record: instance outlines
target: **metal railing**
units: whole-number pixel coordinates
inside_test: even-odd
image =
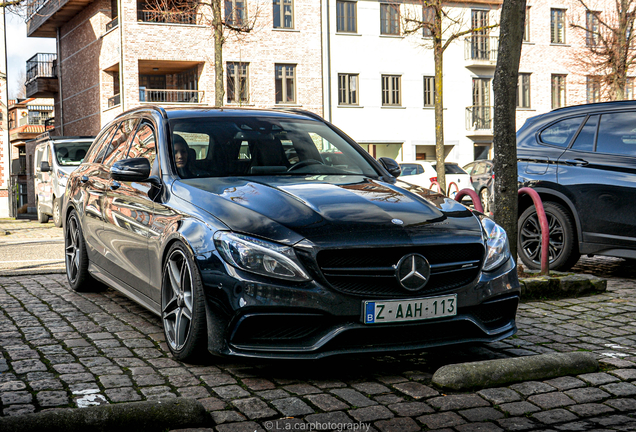
[[[200,90],[179,90],[157,89],[149,89],[141,87],[139,89],[139,101],[143,103],[203,103],[204,91]]]
[[[26,84],[37,78],[57,78],[57,55],[49,53],[38,53],[26,61]]]
[[[36,15],[49,0],[30,0],[32,1],[28,1],[26,7],[27,11],[26,20],[27,21],[31,20],[34,15]]]
[[[492,130],[493,106],[470,106],[466,108],[466,130]]]
[[[196,24],[196,11],[165,11],[143,10],[138,10],[138,21],[143,22],[160,23],[188,24],[192,25]]]
[[[106,24],[106,32],[107,32],[114,28],[118,26],[118,17],[116,17]]]
[[[29,116],[23,117],[18,120],[18,126],[31,125],[46,125],[47,120],[51,117],[47,116],[35,116],[31,115]]]
[[[120,104],[121,102],[120,94],[118,94],[108,99],[108,108],[110,108]]]
[[[498,44],[498,36],[476,35],[465,37],[465,60],[472,60],[493,62],[497,62]]]

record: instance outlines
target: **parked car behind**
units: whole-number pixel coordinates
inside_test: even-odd
[[[402,172],[400,179],[412,184],[427,188],[431,188],[433,182],[437,180],[436,162],[432,161],[405,161],[399,163]],[[460,190],[466,188],[473,189],[469,175],[456,163],[446,162],[445,167],[447,195],[453,197]],[[457,188],[450,184],[454,182]]]
[[[636,101],[622,101],[566,107],[528,119],[517,134],[518,173],[520,186],[533,187],[541,196],[550,227],[549,263],[551,269],[566,270],[576,263],[581,254],[595,254],[629,258],[636,258],[636,128]],[[524,264],[530,268],[539,268],[540,252],[540,233],[538,219],[530,198],[525,195],[519,202],[518,252]]]
[[[316,358],[336,354],[415,350],[454,343],[495,341],[514,334],[519,288],[515,264],[509,253],[506,232],[491,220],[438,193],[397,180],[400,169],[393,159],[375,160],[348,137],[313,113],[295,111],[234,109],[169,109],[145,107],[125,112],[102,129],[81,166],[70,175],[64,209],[67,280],[75,291],[94,288],[94,278],[120,291],[160,317],[169,349],[178,360],[191,361],[210,351],[214,354],[274,358]],[[190,143],[209,143],[204,152],[191,150]]]
[[[493,169],[494,165],[491,160],[476,160],[462,167],[470,176],[473,188],[478,193],[485,213],[490,213],[493,207],[494,177],[494,173]]]
[[[67,137],[63,136],[50,136],[48,132],[36,138],[37,143],[34,153],[34,189],[36,197],[37,220],[41,223],[48,223],[49,217],[53,217],[54,224],[58,227],[63,226],[60,211],[68,176],[74,170],[80,165],[94,138],[90,136]]]

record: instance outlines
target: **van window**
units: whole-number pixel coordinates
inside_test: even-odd
[[[91,145],[91,141],[75,142],[58,143],[54,144],[55,154],[58,165],[63,166],[78,166],[84,159]]]

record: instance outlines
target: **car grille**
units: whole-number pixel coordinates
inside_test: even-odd
[[[389,297],[410,297],[441,292],[467,285],[479,275],[484,254],[484,246],[478,243],[471,244],[437,245],[386,248],[365,248],[326,250],[320,251],[317,256],[317,262],[325,278],[334,289],[347,294],[362,296]],[[420,254],[426,258],[431,266],[431,275],[427,284],[420,291],[409,291],[403,288],[395,277],[395,267],[401,258],[410,253]]]

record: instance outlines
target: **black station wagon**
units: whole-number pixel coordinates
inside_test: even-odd
[[[64,208],[67,278],[73,290],[89,290],[102,281],[161,317],[169,349],[178,360],[193,361],[208,353],[267,358],[318,358],[332,354],[413,350],[453,343],[494,341],[513,335],[520,287],[505,232],[491,220],[438,193],[396,180],[400,167],[391,159],[375,160],[347,136],[315,114],[297,111],[229,109],[169,109],[146,107],[125,112],[103,128],[80,167],[69,178]]]

